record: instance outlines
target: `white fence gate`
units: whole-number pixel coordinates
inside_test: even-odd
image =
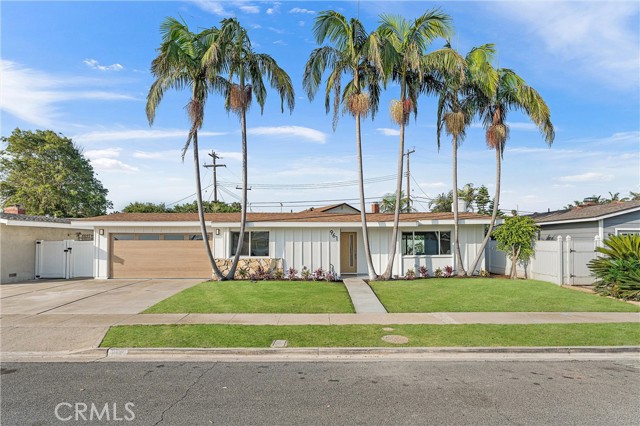
[[[73,240],[55,241],[46,241],[40,240],[36,242],[36,271],[35,278],[60,278],[93,277],[93,258],[94,248],[93,241],[77,241]]]
[[[588,267],[588,262],[596,257],[595,248],[601,244],[599,237],[582,239],[573,239],[568,235],[565,240],[561,237],[552,241],[535,241],[535,255],[525,264],[517,264],[518,276],[552,282],[560,285],[564,284],[573,285],[588,285],[593,284],[594,280]],[[497,241],[490,241],[487,246],[485,254],[487,269],[490,273],[501,274],[509,274],[511,267],[511,262],[505,253],[496,249]]]

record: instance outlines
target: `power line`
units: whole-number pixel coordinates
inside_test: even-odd
[[[351,186],[355,186],[359,184],[359,180],[350,180],[346,181],[342,181],[318,183],[292,184],[276,184],[252,183],[251,186],[257,189],[316,189],[331,188]],[[396,175],[387,175],[378,177],[368,178],[363,180],[364,183],[375,183],[393,180],[396,179]],[[232,186],[241,185],[241,183],[226,181],[219,181],[219,185]]]

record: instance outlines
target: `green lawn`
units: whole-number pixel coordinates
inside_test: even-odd
[[[333,326],[309,325],[304,326],[238,325],[139,325],[111,327],[102,343],[101,347],[183,347],[204,348],[227,347],[269,347],[274,339],[287,339],[290,347],[370,347],[399,346],[427,347],[442,346],[472,347],[483,346],[612,346],[640,344],[640,323],[597,323],[593,324],[538,324],[516,325],[475,324],[455,325],[351,325]],[[401,346],[383,342],[380,337],[388,334],[401,335],[409,338],[409,343]],[[384,331],[384,327],[392,327],[394,331]]]
[[[531,280],[516,280],[489,278],[460,279],[456,278],[440,279],[433,278],[408,281],[384,281],[370,282],[371,286],[387,310],[394,313],[405,312],[629,312],[640,311],[640,307],[619,301],[560,287],[550,283]]]
[[[168,298],[147,309],[144,313],[353,313],[354,310],[346,289],[342,283],[292,281],[259,281],[254,283],[247,281],[230,281],[220,282],[208,281],[187,289]]]

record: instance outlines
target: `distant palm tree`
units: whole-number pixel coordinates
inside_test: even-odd
[[[454,235],[455,240],[454,247],[458,274],[463,277],[466,273],[462,259],[459,240],[459,225],[457,172],[457,150],[466,135],[466,129],[470,124],[475,111],[477,97],[485,97],[494,90],[497,83],[497,75],[490,63],[495,51],[494,44],[486,44],[479,47],[473,48],[465,57],[460,66],[451,68],[451,71],[443,70],[436,70],[437,91],[439,95],[437,115],[437,138],[438,148],[440,144],[440,136],[443,128],[452,138]],[[451,50],[449,45],[445,48]]]
[[[219,33],[219,43],[211,45],[203,57],[203,63],[214,69],[218,58],[222,56],[224,60],[224,68],[228,75],[226,86],[226,108],[237,114],[240,120],[242,145],[242,176],[241,221],[238,242],[230,271],[226,278],[233,279],[238,263],[243,244],[246,223],[247,203],[247,144],[246,115],[254,96],[263,111],[267,96],[264,77],[268,78],[269,85],[279,93],[281,104],[281,111],[284,112],[285,101],[289,111],[293,110],[295,103],[295,96],[290,77],[277,63],[270,55],[254,52],[249,38],[246,29],[242,27],[236,18],[227,18],[222,21]]]
[[[191,98],[186,107],[191,124],[187,139],[182,150],[182,160],[190,146],[192,147],[195,173],[197,207],[202,237],[211,266],[216,276],[223,281],[225,278],[216,265],[211,248],[205,225],[199,164],[198,141],[198,131],[203,125],[205,103],[210,93],[220,91],[224,86],[224,82],[215,71],[219,66],[218,61],[212,61],[208,71],[202,62],[205,51],[216,48],[218,32],[216,28],[207,29],[197,34],[192,33],[184,23],[170,17],[165,19],[161,25],[162,42],[158,50],[158,56],[152,61],[151,72],[155,78],[147,96],[146,112],[149,124],[153,124],[157,108],[167,90],[189,88],[191,92]]]
[[[383,213],[391,213],[395,212],[395,207],[397,202],[397,198],[395,193],[386,193],[380,202],[380,211]],[[400,210],[404,212],[410,212],[415,210],[412,206],[412,200],[408,197],[405,196],[404,192],[401,191],[401,203]]]
[[[344,110],[354,116],[356,127],[356,145],[358,168],[361,220],[364,247],[369,276],[372,280],[377,278],[371,255],[365,209],[361,135],[361,118],[370,114],[374,117],[378,109],[381,85],[384,81],[383,56],[387,53],[376,32],[368,34],[361,22],[354,18],[348,20],[337,11],[323,11],[315,18],[314,33],[317,43],[322,44],[326,39],[332,44],[314,49],[306,64],[303,79],[303,85],[310,100],[312,101],[322,81],[322,74],[329,69],[329,76],[326,83],[325,106],[327,114],[331,109],[331,97],[333,93],[333,126],[335,131],[338,122],[340,103]],[[346,75],[352,79],[342,88],[342,75]]]
[[[629,191],[629,196],[628,198],[633,201],[635,201],[640,200],[640,192]]]
[[[497,70],[499,77],[498,84],[493,92],[487,98],[481,99],[477,106],[479,114],[483,121],[486,131],[486,141],[488,146],[496,151],[496,189],[492,216],[488,231],[477,254],[470,268],[470,273],[473,274],[484,252],[497,218],[500,192],[501,161],[506,143],[509,137],[509,129],[506,123],[508,112],[514,110],[524,112],[539,129],[549,146],[553,143],[555,136],[554,128],[550,118],[551,114],[549,108],[541,95],[512,70],[502,68]]]
[[[437,9],[428,11],[411,22],[399,16],[389,15],[381,15],[381,24],[377,31],[386,43],[390,44],[393,48],[393,54],[387,58],[391,61],[388,66],[391,70],[391,78],[400,85],[400,99],[391,103],[391,115],[393,119],[400,127],[398,151],[397,182],[394,223],[390,245],[387,267],[383,274],[384,279],[389,279],[392,273],[396,252],[401,204],[401,190],[403,174],[403,162],[405,131],[405,127],[409,120],[411,113],[417,114],[417,100],[420,88],[423,81],[423,66],[425,62],[426,50],[433,41],[438,38],[449,38],[451,31],[451,18]]]
[[[429,207],[431,212],[438,213],[442,213],[451,212],[452,208],[453,198],[453,191],[449,191],[448,193],[442,193],[438,195],[429,202]]]

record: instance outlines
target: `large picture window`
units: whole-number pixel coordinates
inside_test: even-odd
[[[451,231],[432,231],[430,232],[402,232],[402,255],[447,255],[451,254]]]
[[[245,232],[244,236],[242,249],[240,254],[243,256],[269,257],[269,231],[252,231],[250,232]],[[231,256],[234,256],[236,252],[240,235],[240,232],[231,232],[231,248]]]

